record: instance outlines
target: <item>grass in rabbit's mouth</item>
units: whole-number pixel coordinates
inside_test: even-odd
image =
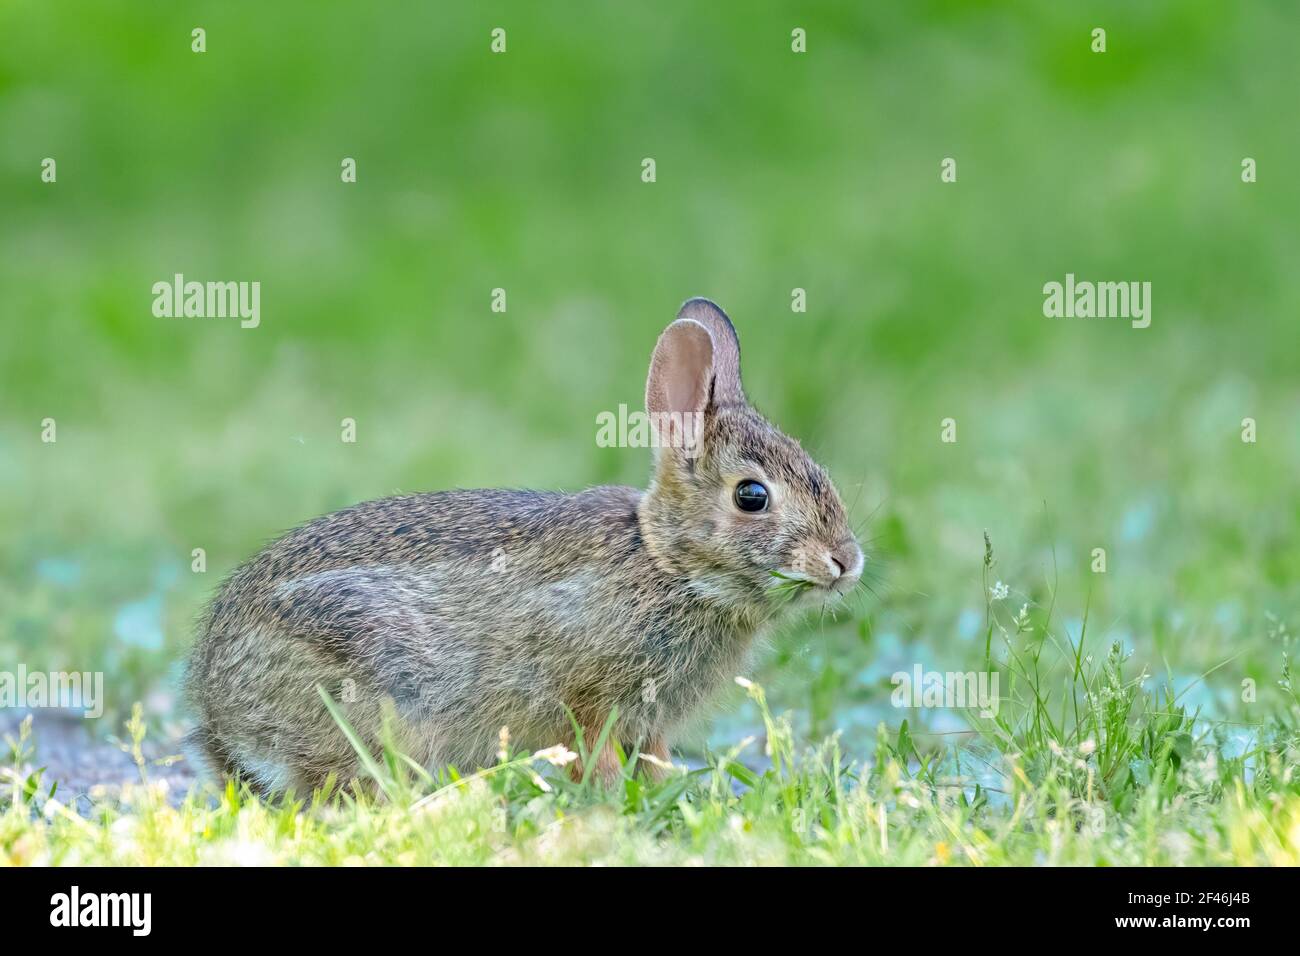
[[[773,569],[769,574],[781,582],[769,588],[769,592],[776,596],[792,600],[807,590],[816,586],[814,582],[805,579],[795,578]]]

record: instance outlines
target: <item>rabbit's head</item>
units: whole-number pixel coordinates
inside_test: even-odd
[[[770,606],[793,597],[818,600],[846,593],[859,581],[864,560],[841,499],[823,467],[748,404],[741,386],[739,341],[729,318],[708,299],[686,301],[675,321],[662,333],[653,352],[646,388],[646,405],[656,442],[654,478],[641,506],[647,548],[661,565],[687,578],[700,597],[730,604]]]

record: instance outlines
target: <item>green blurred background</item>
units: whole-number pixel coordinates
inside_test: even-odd
[[[0,388],[0,659],[33,667],[106,671],[111,709],[141,698],[164,717],[193,619],[224,573],[280,531],[327,510],[401,490],[645,482],[647,453],[595,447],[596,413],[639,401],[653,340],[684,297],[706,294],[726,307],[741,331],[750,396],[827,465],[873,541],[874,594],[834,620],[801,622],[779,637],[757,670],[809,735],[843,727],[854,740],[907,714],[887,707],[892,670],[975,667],[983,652],[982,532],[990,532],[1009,603],[1047,606],[1059,578],[1054,629],[1075,636],[1089,601],[1092,626],[1179,688],[1227,659],[1189,698],[1224,719],[1253,720],[1278,704],[1277,674],[1297,616],[1300,445],[1297,55],[1300,12],[1283,2],[757,4],[462,4],[6,3],[0,6]],[[1042,286],[1070,272],[1082,279],[1151,281],[1153,324],[1044,318]],[[180,271],[189,279],[261,282],[261,324],[153,317],[151,285]],[[753,717],[728,705],[711,732],[731,740]],[[1259,681],[1259,703],[1240,703],[1241,679]],[[1088,571],[1093,547],[1108,549],[1108,573]],[[958,419],[957,444],[939,442],[942,418]],[[492,28],[507,29],[507,53],[489,53]],[[207,574],[190,573],[191,549],[207,550]],[[940,183],[942,158],[957,159],[958,182]],[[1242,418],[1258,420],[1258,443],[1240,441]],[[191,28],[207,29],[207,53],[191,53]],[[338,440],[343,417],[357,420],[357,443]],[[58,183],[40,182],[43,158],[57,159]],[[791,53],[792,28],[807,30],[808,53]],[[356,158],[358,182],[340,182],[342,158]],[[1258,183],[1241,182],[1242,158],[1258,161]],[[58,443],[40,443],[45,417],[57,420]],[[790,311],[793,288],[807,289],[808,312]],[[1096,26],[1108,30],[1106,54],[1089,50]],[[507,313],[489,310],[495,287],[508,292]],[[644,157],[656,159],[657,183],[640,181]]]

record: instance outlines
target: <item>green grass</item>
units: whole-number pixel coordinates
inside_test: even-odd
[[[1147,692],[1145,671],[1134,675],[1121,643],[1092,647],[1085,622],[1076,640],[1052,631],[1050,611],[1005,610],[992,589],[986,605],[987,666],[1009,681],[994,717],[967,712],[972,730],[955,745],[921,745],[905,719],[895,728],[879,724],[873,760],[854,760],[836,734],[814,747],[801,747],[787,716],[773,716],[761,685],[737,676],[761,720],[761,732],[705,756],[703,768],[673,765],[658,783],[637,772],[638,754],[623,754],[624,778],[611,789],[572,780],[561,768],[590,751],[579,738],[577,755],[560,746],[532,754],[511,752],[506,730],[496,765],[462,777],[451,769],[431,773],[390,746],[368,754],[326,694],[321,696],[362,756],[363,779],[330,784],[314,794],[266,801],[232,783],[194,788],[177,807],[162,785],[151,783],[142,707],[135,707],[122,744],[138,766],[140,782],[100,794],[89,814],[73,813],[30,761],[30,723],[12,745],[0,823],[0,861],[21,864],[302,864],[313,865],[508,864],[1271,865],[1300,865],[1300,737],[1293,720],[1277,719],[1252,729],[1247,748],[1232,748],[1220,725],[1189,710],[1173,687]],[[1298,704],[1285,664],[1279,687]]]
[[[904,723],[896,736],[880,726],[876,760],[862,765],[848,758],[837,737],[809,750],[797,748],[788,720],[771,715],[761,686],[743,681],[764,722],[762,735],[710,756],[704,769],[673,768],[662,782],[649,784],[626,763],[622,783],[609,791],[554,770],[573,754],[511,754],[506,738],[497,764],[467,777],[445,772],[439,781],[392,750],[366,757],[367,781],[340,789],[331,785],[306,800],[263,801],[234,784],[193,792],[177,807],[150,777],[140,746],[146,731],[138,711],[129,723],[127,746],[137,759],[141,781],[99,802],[87,817],[72,812],[22,769],[27,739],[16,740],[0,828],[0,861],[17,864],[190,865],[196,864],[399,865],[424,864],[582,864],[1187,865],[1300,864],[1300,786],[1293,763],[1294,729],[1269,728],[1250,752],[1230,758],[1175,700],[1147,697],[1122,672],[1117,648],[1089,674],[1080,648],[1064,662],[1075,719],[1051,720],[1041,693],[1013,694],[993,729],[963,755],[919,752]],[[977,784],[961,761],[992,772],[1000,786]],[[1041,655],[1028,648],[1034,667],[1029,686],[1041,686]],[[745,763],[761,745],[767,768],[757,772]]]
[[[771,638],[749,674],[779,719],[737,687],[675,742],[677,759],[705,769],[603,797],[544,762],[516,763],[410,809],[439,785],[416,774],[361,803],[337,797],[292,811],[220,789],[175,809],[144,782],[84,818],[49,804],[40,713],[7,785],[0,850],[11,861],[430,861],[1295,862],[1298,706],[1289,669],[1300,627],[1300,439],[1293,342],[1300,295],[1298,232],[1300,128],[1290,122],[1296,11],[1193,0],[1014,7],[946,0],[852,8],[829,2],[800,7],[810,53],[789,53],[790,12],[675,2],[631,10],[589,1],[562,18],[522,0],[484,10],[413,3],[343,16],[292,0],[272,8],[60,9],[21,0],[0,8],[0,202],[0,669],[103,671],[107,712],[90,737],[102,748],[139,703],[152,740],[169,753],[185,720],[174,691],[195,618],[223,576],[281,530],[359,500],[419,489],[645,484],[648,455],[594,444],[596,414],[639,400],[654,338],[689,294],[715,297],[739,324],[747,394],[828,468],[869,543],[870,589],[833,614],[810,613]],[[152,317],[149,288],[174,273],[263,283],[260,328]],[[1041,287],[1067,274],[1153,282],[1153,325],[1044,319]],[[999,713],[891,706],[891,674],[919,665],[936,672],[998,670]],[[511,52],[491,57],[487,31],[507,26]],[[210,52],[189,53],[189,30],[205,22]],[[1108,28],[1109,53],[1087,52],[1094,25]],[[358,183],[339,183],[341,157],[358,158]],[[38,181],[43,157],[58,158],[58,184]],[[1259,182],[1240,182],[1242,157],[1259,160]],[[958,159],[958,183],[939,182],[943,157]],[[658,182],[639,181],[644,156],[657,158]],[[508,290],[508,312],[489,311],[494,287]],[[58,420],[58,443],[39,441],[44,418]],[[357,443],[339,441],[341,419],[357,420]],[[791,289],[807,289],[808,312],[791,312]],[[1258,442],[1240,440],[1245,417],[1258,422]],[[939,440],[947,417],[957,419],[957,443]],[[382,776],[406,765],[374,755]]]

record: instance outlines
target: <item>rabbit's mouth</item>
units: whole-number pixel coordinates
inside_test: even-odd
[[[772,581],[767,588],[767,592],[771,598],[778,602],[784,602],[792,604],[817,603],[832,597],[841,597],[850,590],[856,582],[856,577],[852,580],[848,580],[843,576],[819,579],[795,570],[769,571]]]
[[[830,595],[844,595],[853,589],[860,579],[866,558],[855,540],[850,539],[833,548],[818,549],[802,548],[797,551],[790,567],[770,571],[773,580],[768,589],[782,597],[795,598],[807,595],[823,598]]]

